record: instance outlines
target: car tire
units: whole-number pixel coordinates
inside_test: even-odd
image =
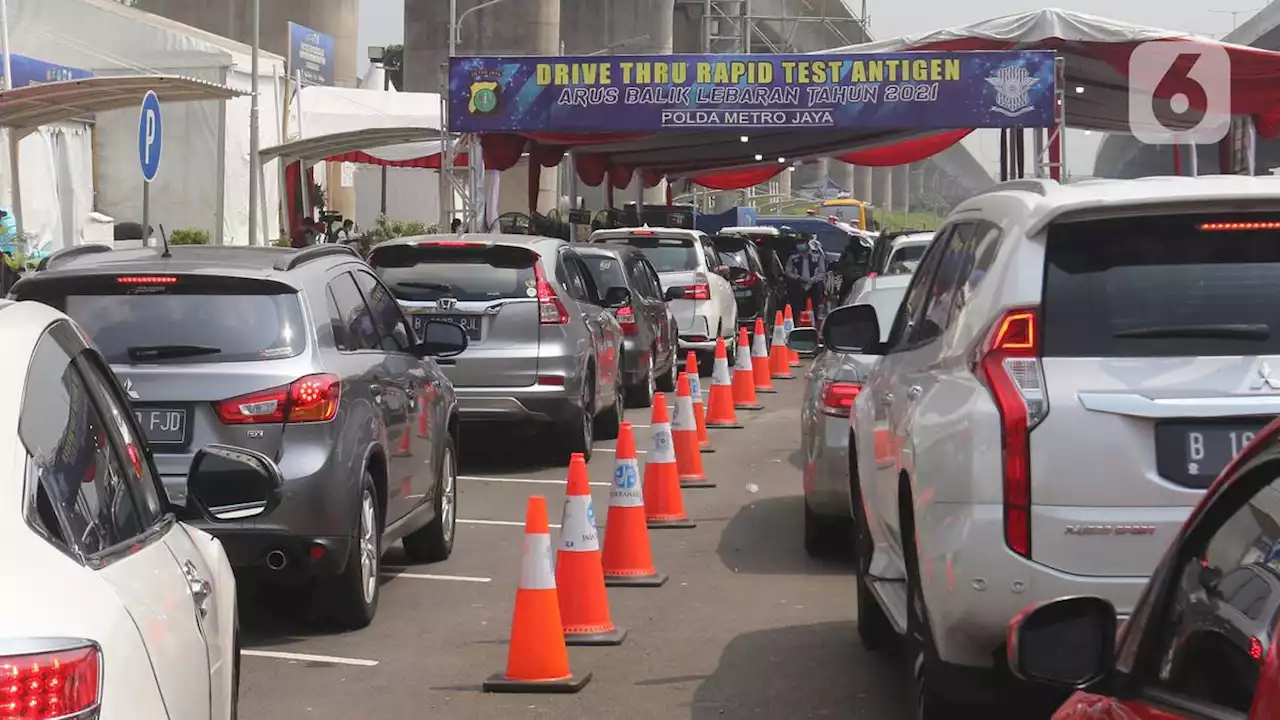
[[[380,592],[378,581],[381,552],[381,525],[377,494],[371,474],[367,468],[362,477],[354,536],[344,572],[329,580],[327,590],[331,620],[343,628],[351,630],[362,629],[371,623],[376,613]]]
[[[604,440],[612,440],[617,438],[620,431],[620,426],[625,416],[625,388],[622,382],[622,376],[619,370],[615,384],[613,401],[611,406],[595,419],[595,437]]]
[[[904,514],[903,541],[907,579],[907,624],[906,645],[909,669],[912,674],[912,691],[916,720],[938,720],[969,716],[967,712],[979,710],[951,699],[939,692],[934,676],[936,664],[933,658],[936,654],[919,577],[919,565],[915,543],[914,520]],[[973,716],[979,717],[985,715],[981,713]]]
[[[430,523],[404,537],[402,541],[403,547],[410,560],[417,563],[435,563],[448,559],[452,552],[456,535],[457,481],[457,465],[456,440],[450,435],[446,439],[439,470],[440,483],[435,499],[435,519]]]
[[[564,459],[566,463],[574,453],[581,453],[588,462],[591,458],[594,440],[594,395],[591,381],[588,379],[583,382],[583,394],[579,405],[571,409],[572,417],[561,424],[556,430],[559,444],[564,450]],[[593,370],[588,369],[588,378],[592,376]]]
[[[673,349],[669,354],[670,358],[668,366],[662,376],[658,378],[657,386],[659,391],[666,393],[671,393],[676,392],[678,379],[679,367],[679,353],[677,349]]]
[[[639,408],[648,408],[652,406],[658,383],[655,364],[655,352],[649,351],[646,369],[643,376],[638,383],[628,388],[626,392],[629,406]]]

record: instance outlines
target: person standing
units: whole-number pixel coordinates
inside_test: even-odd
[[[812,299],[815,309],[821,308],[828,272],[828,268],[825,250],[817,239],[812,239],[807,242],[805,251],[794,254],[788,258],[784,274],[788,282],[790,302],[794,311],[804,310],[806,301]]]

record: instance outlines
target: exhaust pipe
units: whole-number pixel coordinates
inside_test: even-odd
[[[281,550],[271,550],[266,557],[266,563],[269,568],[274,571],[278,571],[284,568],[287,564],[287,557]]]

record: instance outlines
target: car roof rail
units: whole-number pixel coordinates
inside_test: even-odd
[[[274,269],[278,271],[288,271],[308,262],[330,256],[343,255],[359,259],[360,255],[355,249],[348,245],[342,244],[326,243],[303,248],[286,257],[282,257],[274,263]]]
[[[1059,186],[1056,181],[1045,179],[1016,179],[998,183],[987,189],[974,195],[991,194],[996,192],[1015,191],[1026,192],[1046,197],[1050,188]]]
[[[36,268],[37,271],[43,271],[51,268],[55,262],[59,262],[76,257],[112,251],[113,247],[102,244],[92,243],[59,250],[41,259]]]

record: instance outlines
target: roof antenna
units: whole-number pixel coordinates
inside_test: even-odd
[[[162,224],[160,224],[159,227],[162,236],[163,246],[163,252],[160,257],[167,259],[171,257],[168,239]]]

